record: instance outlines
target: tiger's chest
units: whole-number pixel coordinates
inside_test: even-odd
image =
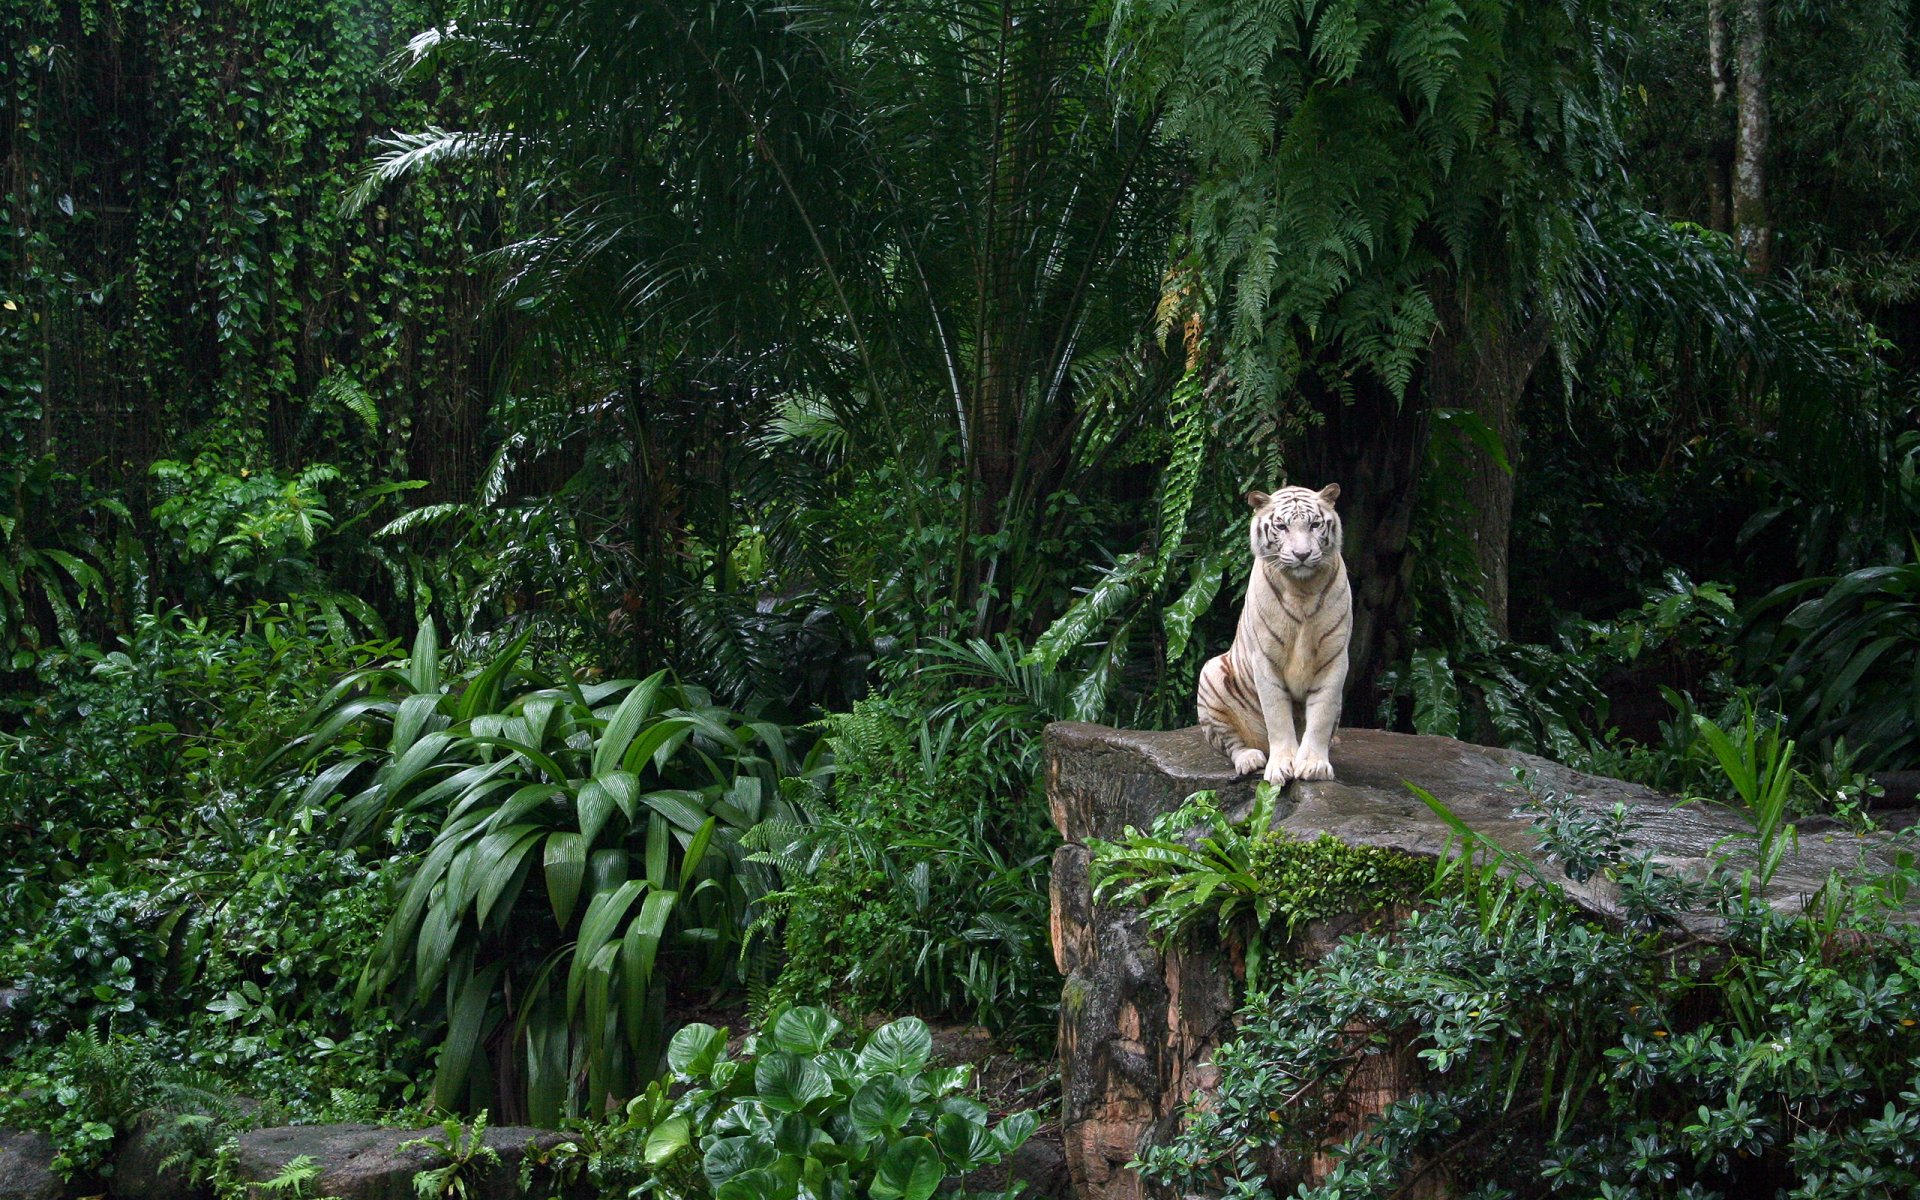
[[[1257,655],[1264,660],[1269,670],[1287,684],[1290,690],[1303,689],[1323,674],[1345,648],[1346,616],[1349,604],[1344,572],[1338,566],[1319,579],[1305,581],[1303,586],[1275,585],[1271,580],[1261,580],[1263,586],[1250,590],[1248,618],[1242,632],[1255,638]]]

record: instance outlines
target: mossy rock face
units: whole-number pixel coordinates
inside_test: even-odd
[[[1251,868],[1276,903],[1272,924],[1277,932],[1289,936],[1309,922],[1370,913],[1414,900],[1434,876],[1432,861],[1385,847],[1349,844],[1325,832],[1308,840],[1276,827],[1256,839]]]
[[[1063,1137],[1079,1200],[1136,1200],[1146,1194],[1138,1177],[1124,1168],[1144,1144],[1166,1136],[1191,1093],[1212,1087],[1210,1054],[1231,1033],[1238,972],[1244,965],[1218,937],[1188,936],[1163,945],[1137,910],[1093,904],[1084,851],[1089,840],[1118,841],[1128,826],[1144,829],[1199,791],[1212,791],[1226,816],[1243,819],[1252,809],[1255,777],[1239,777],[1196,729],[1146,733],[1064,722],[1047,729],[1048,803],[1066,846],[1055,856],[1053,930],[1057,961],[1064,976],[1060,1039]],[[1425,788],[1474,833],[1558,879],[1560,870],[1544,861],[1515,772],[1525,771],[1536,794],[1566,796],[1573,807],[1596,816],[1623,804],[1637,826],[1637,839],[1667,870],[1686,874],[1724,856],[1738,869],[1752,830],[1743,815],[1707,805],[1678,806],[1675,798],[1637,785],[1580,773],[1534,756],[1437,737],[1344,729],[1332,747],[1336,780],[1292,783],[1279,798],[1261,872],[1270,873],[1276,893],[1271,934],[1302,933],[1300,952],[1310,955],[1362,911],[1390,908],[1432,878],[1434,860],[1452,846],[1456,832],[1407,786]],[[1826,833],[1804,835],[1764,893],[1776,908],[1796,911],[1826,883],[1830,872],[1892,867],[1886,839]],[[1598,872],[1584,881],[1559,880],[1569,899],[1603,920],[1624,919],[1613,884]],[[1720,931],[1716,913],[1681,914],[1687,932],[1711,939]]]

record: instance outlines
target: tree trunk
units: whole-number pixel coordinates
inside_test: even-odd
[[[1770,268],[1772,232],[1766,208],[1764,168],[1769,129],[1769,118],[1765,78],[1766,40],[1766,10],[1764,0],[1740,0],[1735,49],[1737,122],[1732,193],[1732,213],[1735,235],[1750,274],[1765,275]]]
[[[1508,603],[1510,530],[1518,454],[1518,407],[1528,380],[1547,348],[1547,323],[1541,318],[1519,327],[1495,290],[1488,289],[1488,302],[1477,302],[1473,294],[1441,303],[1441,322],[1427,371],[1425,393],[1430,407],[1470,413],[1496,441],[1507,462],[1471,438],[1464,443],[1461,467],[1469,521],[1467,529],[1481,572],[1480,592],[1494,630],[1503,637],[1509,636]]]
[[[1403,653],[1402,631],[1407,619],[1412,562],[1409,545],[1429,433],[1429,406],[1416,399],[1401,401],[1376,380],[1363,379],[1351,404],[1307,382],[1322,423],[1304,434],[1298,452],[1288,457],[1301,469],[1289,482],[1317,489],[1335,481],[1343,487],[1338,505],[1344,528],[1344,554],[1353,588],[1353,616],[1346,700],[1341,722],[1350,725],[1377,725],[1380,703],[1379,674]]]
[[[1732,79],[1728,57],[1729,30],[1724,0],[1709,0],[1707,11],[1707,40],[1711,92],[1709,158],[1707,169],[1708,223],[1710,228],[1728,234],[1732,228],[1729,189],[1732,154],[1731,123],[1727,108]]]

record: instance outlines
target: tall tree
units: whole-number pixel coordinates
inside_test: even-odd
[[[1732,176],[1731,209],[1733,230],[1750,272],[1764,276],[1771,268],[1773,231],[1767,203],[1766,168],[1770,122],[1767,88],[1767,8],[1764,0],[1739,0],[1735,47],[1737,133]]]
[[[1711,130],[1706,167],[1706,190],[1708,198],[1707,226],[1719,232],[1730,232],[1732,225],[1730,190],[1732,170],[1732,140],[1728,133],[1730,122],[1728,107],[1733,78],[1729,53],[1730,32],[1725,0],[1708,0],[1706,9],[1708,70],[1711,92],[1711,104],[1708,117]]]
[[[915,528],[942,523],[954,480],[965,497],[960,529],[918,542],[930,560],[903,564],[928,582],[916,598],[954,633],[1004,629],[1050,563],[1042,546],[1050,494],[1088,483],[1090,462],[1075,459],[1089,389],[1149,325],[1171,226],[1173,184],[1149,118],[1122,108],[1105,84],[1100,33],[1084,5],[1056,0],[843,0],[803,7],[763,0],[714,4],[477,0],[451,25],[418,40],[423,57],[462,62],[487,122],[461,131],[430,130],[400,138],[375,172],[374,183],[442,158],[478,154],[510,162],[530,209],[532,235],[518,247],[517,304],[550,317],[570,359],[595,358],[629,379],[696,379],[755,399],[763,422],[780,400],[803,401],[855,471],[889,465],[897,519]],[[672,426],[649,421],[652,443],[675,437]]]
[[[1439,0],[1411,6],[1375,0],[1281,3],[1260,20],[1248,20],[1232,0],[1118,0],[1110,43],[1141,96],[1166,107],[1166,127],[1190,153],[1197,179],[1187,210],[1191,252],[1215,291],[1215,316],[1242,402],[1284,411],[1295,424],[1299,483],[1341,482],[1356,595],[1352,687],[1362,700],[1392,653],[1406,598],[1407,545],[1433,411],[1470,411],[1490,431],[1510,430],[1525,382],[1547,343],[1544,334],[1572,238],[1569,205],[1599,179],[1612,149],[1593,34],[1580,7],[1529,0]],[[1487,502],[1476,506],[1489,606],[1502,608],[1510,490],[1500,470],[1475,462]]]

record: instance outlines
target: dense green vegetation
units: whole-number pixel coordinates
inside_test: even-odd
[[[213,0],[0,0],[0,1122],[51,1129],[75,1178],[95,1178],[141,1113],[168,1112],[200,1167],[234,1121],[489,1113],[495,1121],[601,1120],[583,1178],[690,1197],[766,1184],[899,1196],[1010,1151],[1028,1126],[988,1116],[918,1050],[880,1072],[834,1040],[860,1016],[978,1021],[1030,1055],[1048,1054],[1057,984],[1048,950],[1040,731],[1052,719],[1188,725],[1198,666],[1227,643],[1246,576],[1245,490],[1338,481],[1357,606],[1346,721],[1471,738],[1771,814],[1870,824],[1890,805],[1871,777],[1920,767],[1920,225],[1920,16],[1895,3],[1111,0],[718,0],[327,0],[300,6]],[[1240,1061],[1332,1072],[1344,1058],[1320,1034],[1384,1005],[1424,1029],[1459,1081],[1344,1160],[1356,1196],[1384,1188],[1460,1122],[1492,1121],[1518,1174],[1478,1182],[1589,1195],[1703,1195],[1763,1178],[1819,1196],[1911,1188],[1912,1054],[1892,1051],[1914,948],[1861,901],[1823,929],[1723,903],[1742,935],[1658,1054],[1645,1033],[1691,985],[1645,930],[1597,929],[1552,897],[1497,904],[1455,881],[1398,941],[1357,941],[1316,972],[1252,965],[1275,1000],[1248,1024]],[[1295,923],[1362,897],[1415,898],[1409,864],[1240,830],[1202,807],[1109,854],[1112,893],[1150,906],[1164,932],[1282,948]],[[706,1172],[735,1101],[860,1132],[837,1158],[756,1145]],[[1513,979],[1477,1024],[1400,976]],[[1558,1055],[1560,1089],[1516,1099],[1513,1053]],[[1769,1006],[1791,1007],[1804,1058],[1760,1051]],[[753,1073],[715,1057],[719,1026],[760,1030]],[[1870,1108],[1809,1132],[1780,1120],[1843,1094]],[[1247,1121],[1266,1109],[1251,1069],[1228,1089]],[[1587,1042],[1537,1042],[1575,1012]],[[1569,990],[1555,964],[1599,962]]]

